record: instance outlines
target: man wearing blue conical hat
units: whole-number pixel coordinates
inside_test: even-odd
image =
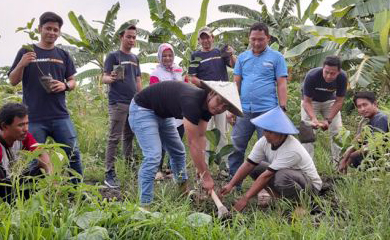
[[[312,158],[301,144],[293,135],[299,133],[293,124],[280,107],[276,107],[268,112],[252,120],[253,124],[263,129],[263,137],[256,142],[247,160],[240,167],[229,183],[222,188],[221,195],[227,195],[237,183],[242,181],[249,174],[255,181],[243,197],[236,202],[234,208],[239,211],[245,208],[250,198],[258,194],[261,190],[266,189],[273,197],[286,197],[290,199],[296,199],[299,195],[300,191],[306,189],[314,193],[318,193],[322,186],[322,182],[318,174]]]

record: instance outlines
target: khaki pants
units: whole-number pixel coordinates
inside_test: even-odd
[[[228,130],[226,117],[227,111],[224,111],[226,112],[216,115],[213,116],[208,123],[207,128],[207,130],[211,130],[215,128],[216,128],[220,131],[221,135],[220,141],[217,147],[217,151],[218,151],[224,146],[228,144],[227,133]],[[227,165],[227,159],[228,155],[227,155],[223,157],[222,161],[226,163]],[[210,145],[209,141],[207,141],[206,149],[210,151]],[[206,153],[206,163],[207,161],[208,156]]]
[[[338,161],[341,149],[333,140],[333,137],[338,134],[342,126],[341,112],[338,112],[332,120],[332,122],[329,127],[330,138],[331,152],[333,161]],[[315,115],[317,116],[321,115],[325,119],[330,113],[331,108],[335,101],[336,100],[329,100],[324,102],[320,102],[312,101],[312,104]],[[313,159],[314,159],[314,143],[303,143],[303,145]],[[312,121],[306,112],[303,107],[303,100],[301,103],[301,120],[306,121]]]
[[[130,128],[128,120],[129,112],[129,104],[117,103],[109,106],[110,129],[109,130],[107,147],[106,152],[106,172],[114,171],[118,145],[121,139],[123,144],[122,143],[123,154],[127,162],[130,163],[132,160],[133,148],[132,143],[134,136],[133,132]]]

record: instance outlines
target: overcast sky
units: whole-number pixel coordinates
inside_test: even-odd
[[[31,42],[26,34],[21,32],[15,33],[16,28],[23,26],[34,17],[36,18],[35,26],[37,26],[39,16],[46,11],[53,11],[60,15],[65,21],[61,31],[77,37],[79,36],[71,24],[67,16],[69,11],[73,11],[78,15],[83,15],[86,20],[90,23],[94,20],[104,20],[106,13],[117,1],[113,0],[0,0],[0,66],[11,65],[18,50],[22,45]],[[139,27],[152,31],[152,23],[149,16],[148,4],[146,0],[119,0],[121,7],[118,14],[118,18],[116,22],[117,26],[129,19],[139,19]],[[194,18],[194,23],[198,18],[202,0],[167,0],[168,8],[173,11],[177,19],[183,16],[189,16]],[[221,13],[218,9],[219,5],[234,3],[246,6],[261,11],[257,0],[210,0],[208,8],[207,23],[211,22],[218,19],[229,17],[233,17],[236,15]],[[331,6],[336,0],[323,0],[316,12],[326,16],[330,14]],[[301,0],[303,10],[309,4],[310,0]],[[265,2],[271,6],[275,0],[265,0]],[[65,40],[60,39],[56,43],[68,44]],[[99,27],[99,23],[92,26]]]

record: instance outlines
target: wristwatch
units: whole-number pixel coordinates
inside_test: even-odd
[[[64,82],[65,86],[65,91],[70,91],[71,90],[69,85],[68,82]]]
[[[281,109],[285,112],[287,112],[287,110],[286,106],[280,106]]]

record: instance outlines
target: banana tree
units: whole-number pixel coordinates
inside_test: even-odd
[[[230,4],[219,6],[219,11],[227,13],[233,13],[242,16],[238,18],[227,18],[218,20],[208,24],[208,26],[219,29],[221,32],[216,39],[234,46],[240,51],[246,50],[248,43],[248,30],[253,23],[262,22],[268,25],[272,37],[272,42],[276,42],[275,47],[279,51],[284,52],[289,48],[296,45],[306,38],[293,28],[292,30],[291,25],[298,24],[304,24],[307,20],[312,18],[314,12],[317,8],[322,0],[312,0],[302,15],[300,0],[286,0],[281,4],[279,0],[275,1],[270,11],[262,0],[258,0],[259,6],[259,11],[237,4]],[[294,10],[296,10],[297,14],[293,14]]]
[[[286,58],[299,58],[301,63],[306,63],[319,64],[329,54],[335,54],[341,56],[344,61],[344,66],[351,76],[350,79],[351,87],[358,85],[365,87],[372,83],[380,82],[383,90],[390,90],[390,84],[389,40],[390,24],[390,12],[384,5],[383,10],[379,12],[373,1],[355,0],[344,0],[336,3],[334,6],[338,7],[333,11],[332,15],[335,26],[339,26],[338,21],[347,22],[352,25],[348,27],[336,28],[312,26],[295,26],[302,31],[312,36],[309,39],[293,48],[288,51],[285,55]],[[358,10],[363,5],[367,7],[369,2],[372,6],[362,12],[362,16],[355,17]]]
[[[192,51],[196,50],[197,44],[197,36],[200,28],[206,25],[207,15],[207,11],[209,0],[203,0],[202,2],[200,14],[195,28],[193,32],[186,34],[182,31],[182,27],[192,21],[192,19],[188,17],[183,17],[176,21],[175,16],[166,6],[166,0],[148,0],[148,2],[150,13],[150,17],[153,22],[155,29],[151,34],[149,38],[149,43],[159,44],[165,42],[170,42],[174,48],[176,55],[182,59],[180,63],[186,73],[189,66]]]

